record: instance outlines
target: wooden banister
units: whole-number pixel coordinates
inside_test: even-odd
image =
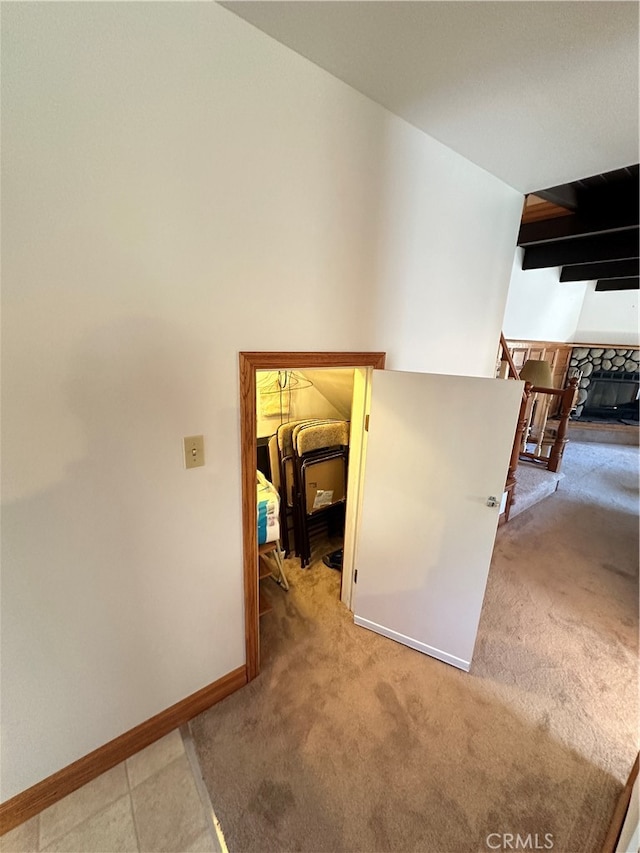
[[[574,377],[570,381],[568,386],[563,389],[547,388],[532,386],[530,390],[532,394],[545,395],[560,398],[560,407],[558,415],[559,421],[555,438],[548,457],[543,457],[533,453],[523,450],[519,454],[521,458],[538,463],[539,466],[544,467],[553,472],[559,472],[565,447],[568,442],[566,437],[569,417],[574,403],[578,379]]]
[[[569,417],[575,401],[578,379],[573,377],[565,389],[537,387],[525,381],[505,487],[507,496],[504,514],[501,520],[508,521],[511,507],[515,500],[515,491],[517,483],[516,473],[520,459],[525,459],[554,472],[559,472],[565,447],[568,442],[566,437]],[[544,409],[544,421],[539,435],[536,453],[528,452],[526,448],[525,432],[527,432],[533,395],[543,395],[559,400],[559,422],[554,440],[548,457],[539,456],[543,444],[548,407]],[[508,365],[507,378],[521,379],[513,360],[503,333],[500,333],[500,361]],[[499,374],[504,377],[504,367]],[[547,446],[550,442],[544,441]]]
[[[507,498],[504,515],[504,521],[508,521],[512,505],[515,501],[515,491],[517,483],[517,478],[516,473],[520,456],[520,450],[524,434],[527,424],[528,408],[532,385],[528,382],[525,383],[524,389],[519,411],[515,434],[505,487],[507,494]]]
[[[516,472],[519,458],[522,439],[527,422],[527,409],[532,387],[531,383],[525,382],[524,390],[519,412],[516,428],[515,438],[509,465],[507,483],[516,483]]]
[[[502,518],[502,522],[508,521],[512,505],[515,501],[515,494],[517,482],[516,475],[524,433],[527,425],[528,410],[532,384],[525,382],[518,418],[505,486],[506,500],[504,512]],[[519,379],[519,374],[511,355],[503,332],[500,332],[500,359],[502,363],[506,362],[508,367],[506,378]],[[502,369],[499,375],[503,375]]]
[[[573,377],[570,381],[568,386],[562,393],[560,413],[560,421],[557,432],[555,441],[551,449],[548,465],[549,470],[555,472],[559,471],[565,447],[568,441],[566,437],[569,417],[574,403],[578,381],[577,377]]]
[[[507,361],[509,368],[509,374],[510,378],[519,379],[519,373],[514,363],[506,342],[506,340],[503,333],[501,331],[500,338],[500,344],[502,351],[502,361]]]

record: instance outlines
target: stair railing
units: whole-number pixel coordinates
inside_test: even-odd
[[[526,451],[526,436],[522,434],[519,454],[519,458],[531,461],[553,472],[559,472],[561,466],[563,454],[568,441],[567,436],[568,422],[575,400],[578,381],[577,377],[573,377],[566,388],[560,389],[530,386],[530,394],[537,395],[544,395],[550,398],[559,400],[558,425],[554,434],[545,439],[545,433],[548,427],[548,422],[544,422],[539,428],[541,432],[538,438],[536,452]],[[544,445],[550,446],[549,456],[541,456],[541,450]]]
[[[531,383],[525,382],[524,389],[519,411],[515,434],[504,491],[506,495],[505,507],[501,519],[502,524],[508,521],[512,505],[515,501],[515,495],[517,483],[516,473],[527,427],[531,393]],[[506,379],[520,379],[519,374],[510,352],[503,333],[501,332],[500,336],[498,377]]]
[[[565,389],[545,388],[533,386],[530,382],[525,382],[516,428],[505,486],[506,500],[503,516],[504,522],[508,521],[511,508],[515,500],[518,464],[520,460],[530,461],[552,472],[559,472],[565,448],[568,442],[567,435],[569,417],[575,402],[578,382],[578,378],[573,377]],[[559,410],[556,416],[557,422],[555,433],[546,438],[547,424],[546,418],[542,425],[535,452],[527,451],[527,434],[530,428],[532,399],[536,395],[545,396],[549,399],[548,411],[554,399],[559,400]],[[501,331],[499,354],[500,367],[498,373],[503,378],[520,378],[503,333]],[[550,447],[549,454],[546,456],[540,455],[544,446]]]
[[[500,338],[500,359],[501,365],[506,365],[506,369],[500,371],[502,378],[508,378],[519,379],[520,377],[503,334],[501,331]],[[507,375],[502,376],[503,372]]]

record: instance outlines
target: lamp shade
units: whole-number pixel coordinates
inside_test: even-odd
[[[543,388],[553,388],[553,383],[550,364],[546,361],[530,359],[525,362],[520,372],[520,379],[530,382],[534,387]]]

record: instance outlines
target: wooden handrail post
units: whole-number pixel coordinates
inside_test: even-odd
[[[528,409],[532,385],[530,382],[525,382],[523,394],[520,406],[515,435],[514,442],[510,459],[507,478],[507,486],[512,486],[512,492],[515,488],[516,478],[516,471],[518,466],[520,450],[524,431],[527,425]]]
[[[500,340],[500,346],[502,350],[502,361],[506,361],[508,365],[509,374],[511,378],[520,379],[518,371],[514,363],[508,348],[506,340],[503,333],[501,331]]]
[[[573,377],[570,381],[568,386],[562,394],[560,412],[560,420],[555,440],[552,446],[547,467],[551,472],[558,472],[560,468],[565,447],[568,441],[566,437],[568,426],[568,421],[575,398],[576,390],[578,383],[577,377]]]

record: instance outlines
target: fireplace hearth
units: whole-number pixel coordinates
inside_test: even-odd
[[[623,348],[582,348],[573,349],[569,367],[570,375],[580,375],[576,412],[572,415],[574,420],[616,423],[638,423],[640,379],[639,370],[640,359],[638,350]]]

